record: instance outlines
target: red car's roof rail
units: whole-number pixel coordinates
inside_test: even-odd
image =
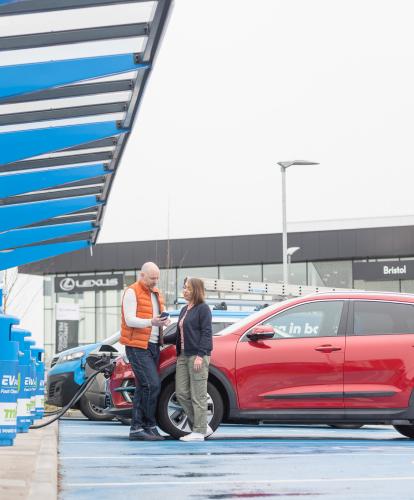
[[[320,293],[326,293],[339,292],[341,293],[354,291],[351,289],[332,287],[321,287],[290,284],[244,281],[204,278],[201,278],[204,282],[206,290],[210,291],[230,293],[263,295],[275,297],[280,300],[289,297],[298,297],[311,294]]]

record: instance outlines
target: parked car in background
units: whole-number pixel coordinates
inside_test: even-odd
[[[115,345],[119,342],[120,332],[115,333],[101,342],[80,346],[60,352],[54,355],[51,362],[51,367],[47,374],[46,387],[46,403],[60,407],[66,406],[70,402],[86,379],[85,365],[87,356],[102,345]],[[102,409],[93,404],[84,394],[79,401],[71,408],[78,408],[88,418],[92,420],[111,420],[111,418],[103,414]]]
[[[209,425],[215,430],[221,422],[239,423],[268,421],[291,424],[318,424],[337,425],[390,424],[404,436],[414,438],[414,294],[356,292],[318,294],[288,300],[268,307],[226,328],[214,336],[208,385],[209,401]],[[185,414],[175,398],[175,346],[171,345],[162,351],[160,365],[162,384],[157,413],[158,424],[162,430],[177,438],[190,431]],[[131,401],[135,384],[132,370],[124,356],[117,360],[109,385],[112,407],[108,410],[111,415],[131,416]]]

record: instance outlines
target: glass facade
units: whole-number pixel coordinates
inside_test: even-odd
[[[297,285],[302,285],[307,283],[307,263],[291,263],[288,267],[288,275],[289,283]],[[283,283],[283,264],[264,264],[263,267],[263,282],[272,283]]]
[[[331,287],[348,288],[352,288],[352,261],[328,261],[326,262],[312,262],[308,263],[308,285],[315,286]]]
[[[244,266],[219,266],[219,278],[227,280],[238,280],[260,282],[262,281],[262,265],[248,265]]]
[[[63,303],[78,304],[80,313],[78,337],[80,345],[98,342],[119,330],[121,313],[122,290],[86,291],[82,293],[56,293],[54,287],[54,276],[45,276],[44,281],[44,292],[45,348],[48,359],[55,351],[55,328],[56,322],[55,303]],[[342,261],[297,262],[289,264],[289,282],[293,284],[335,288],[353,288],[365,290],[414,293],[414,280],[363,281],[352,278],[352,260]],[[159,286],[166,299],[167,308],[174,309],[183,305],[182,290],[183,280],[188,275],[202,278],[277,283],[283,281],[282,264],[266,264],[161,269]],[[250,308],[243,304],[231,305],[231,299],[234,303],[249,300],[269,300],[269,297],[253,294],[243,294],[207,292],[207,298],[227,301],[228,309],[243,309]],[[127,270],[123,273],[125,286],[129,286],[139,278],[139,270]],[[359,262],[375,262],[381,259],[367,259]]]
[[[398,280],[386,281],[374,281],[354,280],[354,288],[359,289],[375,291],[400,292],[400,283]]]

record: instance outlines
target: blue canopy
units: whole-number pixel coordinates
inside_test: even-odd
[[[0,270],[32,262],[95,244],[114,177],[120,164],[164,31],[173,0],[0,0],[0,17],[7,19],[0,37]],[[22,14],[25,18],[25,32],[12,30]]]
[[[46,244],[27,247],[18,248],[4,251],[0,251],[0,271],[3,270],[21,265],[24,263],[29,263],[56,256],[63,253],[80,250],[89,246],[91,242],[83,240],[84,241],[73,241],[50,244]]]
[[[67,84],[89,79],[132,71],[138,69],[148,69],[150,64],[138,64],[133,54],[118,54],[115,55],[74,59],[61,61],[52,61],[6,66],[0,67],[0,98],[10,97],[61,86]],[[30,78],[26,78],[29,72]]]
[[[0,175],[0,198],[6,197],[53,187],[86,179],[91,179],[108,173],[104,164],[98,164],[96,165],[89,165],[76,167],[62,168],[58,168],[43,170],[27,171]]]
[[[41,241],[51,240],[77,234],[88,233],[93,230],[94,225],[90,222],[78,222],[76,223],[71,223],[51,225],[36,227],[32,227],[19,229],[15,229],[0,233],[0,250],[12,249],[18,247],[32,244]]]

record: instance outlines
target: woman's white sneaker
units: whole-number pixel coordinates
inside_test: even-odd
[[[194,432],[191,432],[191,433],[179,438],[182,441],[187,442],[200,441],[204,441],[204,437],[205,437],[203,434]]]
[[[206,438],[210,437],[214,432],[214,430],[208,425],[207,424],[207,429],[205,435],[204,434],[205,438]]]

